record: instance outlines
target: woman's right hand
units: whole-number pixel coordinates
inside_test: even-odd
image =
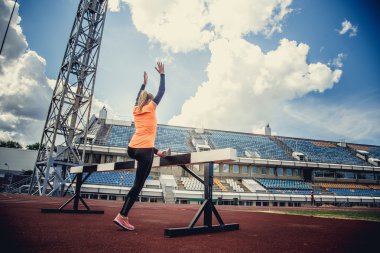
[[[158,72],[160,74],[165,74],[164,68],[164,64],[161,62],[157,62],[157,66],[155,68]]]

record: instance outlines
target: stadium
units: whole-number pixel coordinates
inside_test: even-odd
[[[185,128],[159,124],[157,134],[157,145],[161,148],[171,147],[174,155],[205,152],[227,148],[237,149],[235,162],[214,164],[213,191],[213,202],[225,222],[239,222],[240,230],[213,234],[187,236],[170,240],[162,234],[164,228],[185,225],[204,201],[206,193],[203,185],[179,166],[153,168],[130,216],[134,217],[139,230],[115,234],[115,228],[110,221],[133,183],[135,175],[134,170],[125,170],[93,173],[81,187],[81,196],[87,203],[79,208],[101,209],[104,214],[100,220],[96,214],[44,213],[43,209],[54,210],[68,199],[18,194],[26,190],[25,181],[15,182],[9,189],[15,189],[14,194],[0,194],[0,224],[4,229],[1,236],[3,248],[20,252],[79,252],[85,249],[92,252],[123,252],[127,249],[132,252],[178,252],[182,251],[201,252],[271,252],[275,251],[292,252],[318,252],[322,249],[327,252],[371,252],[377,247],[372,244],[379,233],[378,214],[380,200],[379,189],[379,167],[373,164],[380,147],[358,144],[277,136],[272,136],[268,125],[264,135],[206,129]],[[98,116],[91,117],[87,143],[86,162],[88,166],[120,163],[130,160],[126,154],[126,146],[134,131],[134,122],[108,119],[104,107]],[[188,166],[197,175],[204,176],[205,164]],[[75,174],[71,174],[66,184],[71,190],[68,195],[74,194],[76,186],[68,186]],[[311,201],[311,190],[314,194],[315,202]],[[20,215],[22,210],[27,210],[27,215]],[[79,137],[76,142],[84,142]],[[70,204],[63,209],[71,209]],[[146,241],[142,246],[140,240]]]
[[[156,146],[160,149],[171,148],[173,153],[177,154],[227,148],[237,149],[237,162],[216,164],[214,168],[214,196],[220,204],[227,205],[260,206],[300,206],[311,205],[311,193],[313,190],[315,201],[314,205],[355,206],[380,207],[380,169],[379,165],[380,147],[350,143],[339,143],[331,141],[303,139],[271,135],[271,130],[268,124],[264,135],[206,129],[198,129],[165,125],[159,124],[157,131]],[[93,164],[119,162],[128,160],[126,153],[128,144],[134,132],[134,122],[108,119],[106,108],[103,108],[98,117],[92,116],[89,128],[85,163]],[[204,186],[180,168],[169,168],[161,167],[152,171],[140,197],[140,201],[187,204],[200,204],[203,199]],[[85,197],[98,199],[121,200],[134,182],[134,172],[123,171],[119,172],[91,174],[82,191]],[[203,175],[203,166],[196,165],[191,168],[196,174]]]

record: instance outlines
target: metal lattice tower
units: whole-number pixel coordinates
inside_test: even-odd
[[[61,195],[65,187],[66,176],[67,176],[66,168],[83,163],[85,149],[85,145],[87,141],[87,130],[91,108],[91,104],[94,88],[97,66],[101,43],[107,8],[108,0],[81,0],[79,4],[63,60],[56,83],[42,135],[40,146],[29,190],[29,194],[49,195]]]

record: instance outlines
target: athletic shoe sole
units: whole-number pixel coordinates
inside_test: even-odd
[[[135,230],[133,229],[129,229],[120,224],[118,221],[114,220],[113,221],[114,223],[124,230],[131,231]]]

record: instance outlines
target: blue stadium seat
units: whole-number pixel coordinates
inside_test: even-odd
[[[271,192],[274,193],[295,194],[305,194],[309,195],[311,191],[312,190],[313,190],[312,186],[311,186],[300,180],[294,180],[274,179],[256,179],[257,181]],[[314,194],[320,194],[320,191],[314,191]]]
[[[319,146],[314,143],[308,140],[279,137],[284,143],[295,151],[300,152],[307,156],[312,162],[329,163],[340,164],[361,165],[365,165],[370,166],[366,161],[362,160],[354,155],[346,148],[341,147],[337,146]]]
[[[133,183],[135,179],[135,173],[133,172],[121,171],[114,171],[110,172],[93,173],[86,181],[86,184],[104,185],[121,186],[132,187]],[[152,179],[152,176],[149,175],[147,179]],[[84,178],[87,174],[88,173],[84,173]]]
[[[227,148],[233,148],[237,150],[237,155],[241,157],[245,157],[245,151],[257,151],[262,159],[267,159],[290,160],[294,160],[286,154],[278,145],[267,136],[262,136],[258,135],[230,132],[207,130],[204,135],[208,136],[211,141],[213,145],[216,149]]]

